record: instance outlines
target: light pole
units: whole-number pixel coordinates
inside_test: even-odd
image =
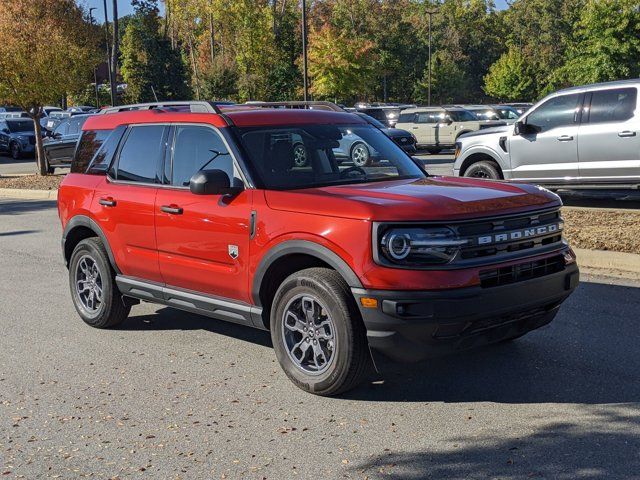
[[[95,90],[96,108],[100,108],[99,101],[99,94],[97,80],[97,67],[94,67],[94,82]],[[94,24],[94,22],[93,13],[92,15],[93,10],[97,10],[97,7],[91,7],[89,9],[90,23],[92,28]]]
[[[105,40],[107,59],[107,63],[110,85],[113,86],[112,76],[111,61],[111,51],[109,41],[109,27],[107,5],[107,1],[103,0],[104,15],[105,21]],[[111,106],[115,106],[115,98],[113,92],[113,88],[111,88]]]
[[[427,10],[428,18],[428,73],[428,105],[431,106],[431,97],[432,75],[432,16],[439,12],[436,10]]]
[[[308,72],[307,49],[307,22],[306,15],[307,11],[306,4],[306,0],[302,0],[302,36],[303,58],[303,78],[304,100],[305,102],[308,101]]]

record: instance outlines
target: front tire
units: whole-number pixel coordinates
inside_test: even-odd
[[[20,147],[16,142],[12,142],[10,146],[10,150],[11,156],[14,160],[19,160],[22,156],[22,152]]]
[[[369,371],[371,363],[365,329],[349,288],[344,280],[336,271],[325,268],[311,268],[292,274],[282,283],[276,293],[271,311],[271,334],[276,356],[282,368],[291,381],[304,391],[323,396],[336,395],[351,389],[363,381]]]
[[[464,174],[465,177],[477,178],[491,180],[497,180],[501,179],[499,168],[497,164],[491,161],[481,161],[474,163],[467,168]]]
[[[308,162],[306,149],[304,144],[298,143],[294,145],[294,163],[296,167],[302,167],[306,166]]]
[[[350,156],[351,160],[355,166],[362,167],[369,166],[371,163],[370,152],[368,148],[363,142],[358,142],[353,145],[351,149]]]
[[[92,237],[79,242],[72,254],[69,266],[69,275],[71,294],[74,305],[78,313],[85,323],[93,327],[102,329],[115,327],[123,322],[130,312],[131,306],[126,306],[115,282],[115,274],[111,266],[105,247],[98,238]]]

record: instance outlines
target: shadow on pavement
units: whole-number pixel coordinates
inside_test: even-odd
[[[419,451],[408,453],[394,453],[392,449],[363,463],[355,463],[349,467],[360,478],[392,478],[396,480],[482,478],[516,479],[539,478],[564,480],[585,479],[637,479],[640,471],[640,437],[637,433],[640,425],[640,417],[637,410],[631,415],[628,407],[611,405],[594,411],[587,409],[584,413],[589,420],[585,423],[583,414],[580,421],[570,419],[550,418],[547,426],[533,430],[529,435],[518,438],[505,438],[504,430],[500,436],[487,434],[471,437],[452,436],[448,441],[438,443],[441,447],[439,451]],[[491,426],[487,425],[485,432],[491,432]],[[424,436],[428,437],[429,432],[425,431]],[[472,411],[470,421],[474,421]]]
[[[0,197],[0,215],[18,215],[48,209],[57,209],[57,202],[54,200],[46,200],[38,201],[20,200],[4,199]]]
[[[134,316],[130,317],[120,326],[119,330],[151,331],[174,330],[202,330],[267,347],[272,347],[270,333],[266,331],[234,324],[232,323],[182,311],[167,307],[161,307],[155,314]]]
[[[17,231],[1,232],[0,233],[0,237],[14,236],[21,235],[26,235],[40,232],[40,230],[15,230]]]

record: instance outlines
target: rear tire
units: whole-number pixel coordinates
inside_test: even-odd
[[[22,158],[22,152],[20,147],[17,142],[13,142],[10,146],[10,150],[11,156],[14,160],[17,160]]]
[[[467,168],[464,173],[464,177],[478,178],[483,179],[493,180],[497,180],[501,179],[499,167],[495,162],[491,161],[479,161],[474,163]]]
[[[78,243],[72,254],[69,264],[69,277],[71,294],[74,305],[78,313],[85,323],[93,327],[102,329],[115,327],[123,322],[130,312],[131,306],[126,304],[115,282],[115,273],[112,268],[105,247],[98,238],[93,237],[85,239]]]
[[[369,149],[366,144],[360,142],[356,142],[352,147],[350,152],[350,156],[351,160],[355,166],[360,167],[365,167],[371,165],[371,157]]]
[[[271,311],[271,334],[276,356],[285,373],[294,384],[306,392],[324,396],[337,395],[353,388],[364,380],[370,370],[371,362],[365,328],[350,290],[343,278],[336,271],[326,268],[310,268],[295,273],[285,279],[276,292]]]

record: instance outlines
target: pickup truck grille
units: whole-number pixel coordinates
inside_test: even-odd
[[[450,266],[462,266],[478,264],[496,263],[500,261],[535,255],[558,249],[563,245],[562,234],[563,222],[558,209],[529,213],[454,224],[450,226],[457,233],[458,237],[467,241]]]

